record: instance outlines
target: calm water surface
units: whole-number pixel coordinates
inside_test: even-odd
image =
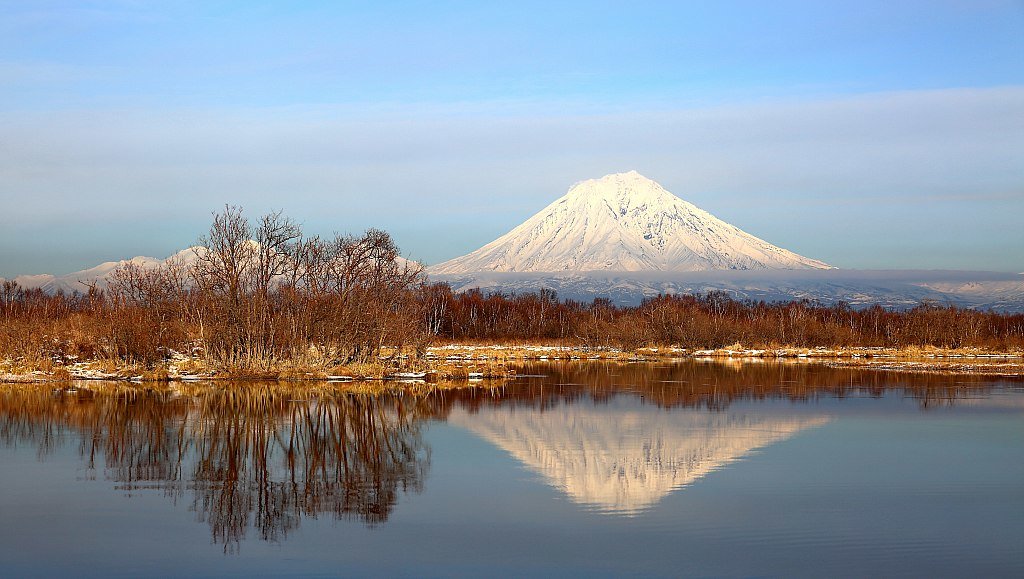
[[[277,575],[339,575],[432,576],[468,575],[933,576],[1024,577],[1024,391],[1020,382],[987,378],[900,375],[777,364],[722,365],[692,362],[675,364],[539,364],[520,369],[529,376],[489,388],[416,394],[347,394],[327,385],[295,387],[275,384],[184,385],[173,393],[106,385],[101,392],[18,386],[0,387],[0,576]]]

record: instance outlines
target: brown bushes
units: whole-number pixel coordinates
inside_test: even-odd
[[[420,348],[427,342],[419,306],[421,267],[401,259],[389,234],[373,229],[360,236],[336,236],[331,240],[304,237],[298,225],[276,213],[265,216],[253,227],[238,208],[229,207],[215,216],[210,231],[194,249],[192,259],[149,269],[127,261],[115,271],[106,292],[92,288],[86,295],[47,295],[38,290],[25,290],[10,282],[0,289],[0,358],[31,360],[28,366],[37,367],[50,360],[61,364],[74,357],[105,358],[155,367],[175,352],[200,353],[210,367],[244,375],[270,376],[287,366],[329,368],[352,363],[377,362],[382,345]]]
[[[188,259],[149,270],[127,261],[114,274],[108,289],[70,295],[23,289],[11,281],[0,285],[0,360],[21,369],[53,369],[76,359],[109,360],[114,364],[139,364],[155,371],[175,352],[202,357],[207,366],[241,375],[263,376],[333,369],[348,365],[379,365],[383,346],[395,356],[403,352],[422,354],[432,338],[460,341],[558,341],[591,346],[616,346],[631,350],[648,345],[676,345],[688,348],[715,348],[738,343],[748,347],[969,347],[999,350],[1024,349],[1024,315],[977,311],[924,304],[907,311],[890,311],[877,306],[857,311],[843,304],[828,307],[804,301],[783,303],[740,302],[719,291],[700,296],[659,296],[634,307],[618,307],[601,298],[589,303],[559,300],[550,289],[523,295],[485,294],[476,290],[455,295],[446,284],[425,284],[420,266],[403,260],[388,233],[371,229],[361,236],[305,237],[297,224],[275,212],[251,224],[236,207],[224,208]]]
[[[433,310],[444,314],[430,323],[438,336],[453,340],[493,341],[514,340],[559,340],[588,345],[613,345],[632,350],[645,345],[670,344],[690,348],[716,348],[739,342],[749,347],[795,346],[808,347],[835,347],[868,346],[901,348],[919,346],[950,348],[969,347],[1006,350],[1024,347],[1024,315],[988,312],[924,304],[906,311],[891,311],[877,306],[858,311],[844,304],[824,306],[805,301],[774,303],[736,301],[722,292],[698,296],[659,296],[634,307],[617,307],[600,298],[588,304],[557,300],[552,292],[514,296],[469,291],[460,295],[444,292],[445,286],[436,286],[429,291]]]
[[[770,304],[738,302],[718,293],[704,296],[661,296],[634,307],[617,307],[602,299],[588,304],[557,300],[552,291],[518,296],[485,295],[477,290],[455,295],[446,285],[422,285],[418,271],[399,263],[391,240],[378,231],[361,238],[341,238],[320,249],[333,256],[370,245],[377,249],[333,271],[277,284],[265,295],[245,289],[238,299],[193,282],[181,282],[179,273],[162,269],[145,272],[129,264],[118,271],[110,290],[82,295],[46,294],[9,285],[0,298],[0,357],[12,360],[18,368],[51,370],[76,359],[102,359],[157,367],[172,351],[201,355],[208,367],[243,375],[270,376],[282,371],[328,370],[347,365],[378,364],[382,346],[392,353],[423,352],[431,338],[475,342],[556,341],[591,346],[615,346],[630,350],[649,345],[675,345],[687,348],[717,348],[737,343],[756,348],[783,346],[814,347],[979,348],[1003,351],[1024,348],[1024,316],[924,305],[905,311],[890,311],[879,307],[857,310],[841,305],[827,307],[804,302]],[[388,262],[386,267],[367,264],[377,260]]]

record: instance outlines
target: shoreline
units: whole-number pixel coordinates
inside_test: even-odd
[[[1001,352],[972,349],[854,347],[848,348],[745,348],[740,345],[714,349],[689,349],[669,346],[647,347],[629,351],[616,348],[542,344],[454,344],[430,346],[419,360],[411,362],[407,353],[392,352],[378,365],[354,365],[328,371],[291,367],[279,370],[230,372],[205,369],[200,361],[180,355],[155,369],[143,369],[131,364],[118,365],[110,360],[77,361],[66,365],[58,363],[48,371],[38,368],[12,371],[16,364],[10,360],[0,360],[0,383],[16,384],[79,381],[113,381],[135,383],[219,381],[240,380],[347,383],[381,382],[386,384],[460,382],[471,384],[485,380],[514,378],[516,372],[509,365],[531,362],[666,362],[692,360],[735,364],[772,362],[797,364],[806,363],[821,364],[829,367],[897,372],[1018,377],[1024,376],[1024,351]],[[394,367],[384,367],[384,361],[399,363]]]

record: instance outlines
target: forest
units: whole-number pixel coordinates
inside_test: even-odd
[[[6,281],[0,287],[0,361],[14,368],[48,370],[75,360],[100,360],[158,368],[174,356],[201,360],[206,367],[238,375],[274,373],[286,368],[323,372],[353,365],[418,364],[429,345],[440,343],[540,343],[634,350],[646,346],[671,346],[694,349],[742,344],[746,348],[804,347],[973,348],[1001,351],[1024,349],[1024,315],[924,304],[902,312],[877,306],[858,310],[845,304],[825,305],[805,301],[770,303],[739,300],[719,291],[701,295],[661,295],[626,308],[601,298],[588,302],[561,300],[551,289],[520,295],[486,294],[478,290],[456,293],[447,284],[431,283],[420,265],[403,259],[392,237],[374,228],[361,235],[305,236],[298,224],[276,211],[251,222],[238,207],[227,207],[215,216],[208,232],[200,238],[191,256],[151,269],[123,261],[106,287],[91,286],[85,292],[50,294]]]

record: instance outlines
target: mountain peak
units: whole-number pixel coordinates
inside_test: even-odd
[[[575,183],[566,194],[502,237],[472,253],[432,267],[429,272],[439,274],[458,274],[481,271],[528,272],[590,271],[691,271],[725,269],[827,269],[828,265],[776,247],[721,220],[670,193],[659,184],[634,170]]]
[[[567,195],[580,195],[610,197],[631,196],[659,196],[663,194],[672,195],[659,184],[653,180],[646,177],[634,170],[622,173],[612,173],[599,178],[580,181],[571,186]]]
[[[590,183],[619,183],[638,182],[649,183],[657,185],[655,181],[641,174],[635,170],[630,170],[625,172],[611,173],[603,176],[599,178],[589,179],[577,182],[573,187],[581,184]]]

